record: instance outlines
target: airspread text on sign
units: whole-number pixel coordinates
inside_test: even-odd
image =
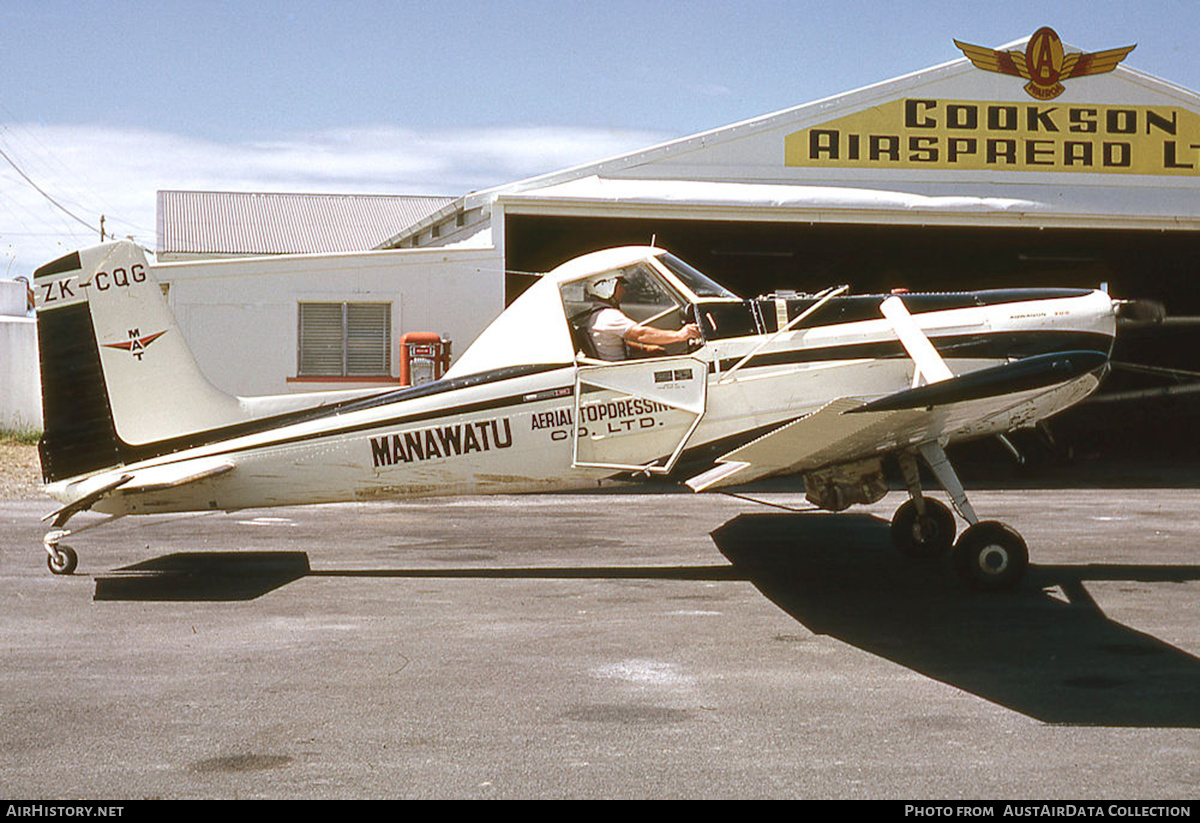
[[[1200,169],[1200,114],[1180,107],[1082,104],[1075,105],[926,99],[912,98],[895,101],[790,134],[785,139],[785,164],[794,167],[868,168],[1113,173],[1159,175],[1196,175]]]

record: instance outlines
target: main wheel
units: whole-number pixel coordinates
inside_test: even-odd
[[[959,538],[953,550],[952,560],[956,572],[971,587],[983,590],[998,590],[1011,588],[1017,585],[1026,572],[1029,561],[1028,549],[1020,534],[1005,524],[994,521],[984,521],[969,527]]]
[[[924,558],[942,555],[950,550],[953,544],[956,531],[956,522],[953,512],[946,506],[933,498],[924,498],[925,514],[919,515],[914,501],[910,499],[897,509],[891,522],[891,534],[893,542],[903,554],[916,558]]]
[[[57,575],[68,575],[73,573],[78,563],[78,556],[75,550],[69,546],[59,545],[54,548],[54,554],[48,555],[47,564],[50,571]]]

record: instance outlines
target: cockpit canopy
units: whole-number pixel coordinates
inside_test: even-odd
[[[599,294],[589,284],[620,278],[626,282],[621,308],[635,321],[674,330],[695,319],[697,304],[717,302],[741,302],[737,296],[669,252],[655,247],[622,247],[589,254],[569,261],[543,276],[504,311],[467,350],[446,376],[455,377],[519,365],[574,363],[578,352],[588,353],[578,333],[578,321],[595,308]]]

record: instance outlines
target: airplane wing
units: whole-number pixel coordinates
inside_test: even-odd
[[[697,492],[749,482],[769,476],[795,473],[871,453],[881,440],[888,423],[898,416],[914,417],[913,412],[891,412],[852,415],[846,413],[862,407],[863,399],[846,397],[834,400],[816,412],[786,424],[718,458],[713,468],[686,481],[686,485]]]
[[[718,458],[713,468],[684,482],[696,492],[749,482],[766,477],[804,472],[912,447],[971,429],[986,430],[998,416],[1011,417],[1012,410],[1075,378],[1104,367],[1108,357],[1096,351],[1074,351],[1035,356],[904,390],[868,402],[851,396],[832,401],[818,411],[788,423]]]

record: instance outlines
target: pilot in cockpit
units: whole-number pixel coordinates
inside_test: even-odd
[[[625,360],[630,354],[630,349],[642,350],[647,353],[662,353],[662,346],[702,339],[696,323],[689,323],[676,330],[667,330],[639,323],[628,317],[619,307],[625,291],[626,278],[609,273],[589,280],[584,287],[585,295],[597,305],[588,314],[583,329],[599,359],[613,361]]]

